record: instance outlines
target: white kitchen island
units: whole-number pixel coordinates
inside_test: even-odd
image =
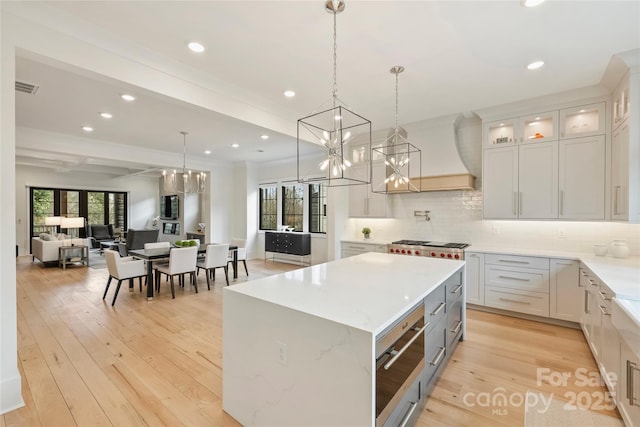
[[[224,288],[223,319],[223,409],[244,425],[286,426],[375,426],[376,415],[375,400],[376,338],[436,290],[443,290],[448,278],[456,278],[458,286],[449,293],[459,292],[462,316],[464,316],[464,300],[461,289],[464,276],[464,262],[432,259],[427,257],[407,257],[377,253],[367,253]],[[459,319],[454,337],[456,342],[464,333],[464,319]],[[435,322],[445,312],[439,307],[435,311],[433,324],[445,325],[445,319]],[[425,324],[430,315],[427,307]],[[435,365],[442,359],[442,350]]]

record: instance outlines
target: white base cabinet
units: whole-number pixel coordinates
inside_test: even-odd
[[[466,291],[467,303],[479,305],[485,305],[484,288],[484,253],[469,252],[465,252],[466,271]]]
[[[618,384],[617,405],[621,414],[629,426],[640,426],[640,360],[629,347],[626,342],[622,340],[620,347],[620,371]]]
[[[575,322],[579,322],[580,318],[580,309],[581,289],[579,285],[579,262],[575,260],[554,259],[550,259],[550,308],[549,316],[552,318]]]
[[[371,252],[387,253],[387,245],[375,243],[357,242],[341,242],[341,258],[344,258],[361,254]]]

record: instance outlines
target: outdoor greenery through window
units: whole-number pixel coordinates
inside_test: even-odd
[[[304,186],[299,184],[282,186],[282,226],[286,225],[294,228],[294,231],[303,231],[304,205]]]
[[[320,184],[309,184],[309,231],[312,233],[327,233],[327,220],[326,212],[327,200],[327,186]]]
[[[114,228],[127,229],[127,192],[103,192],[82,190],[37,188],[31,187],[30,194],[31,236],[37,236],[43,232],[58,232],[57,228],[45,225],[45,218],[54,216],[77,217],[87,218],[87,224],[112,224]],[[79,237],[86,237],[86,230],[82,229],[79,232]]]
[[[273,186],[264,186],[259,189],[259,199],[260,219],[259,230],[277,230],[277,188],[274,184]]]

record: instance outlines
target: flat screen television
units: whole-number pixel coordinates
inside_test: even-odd
[[[179,215],[179,199],[177,195],[170,195],[166,196],[160,196],[160,218],[174,220],[178,219]]]

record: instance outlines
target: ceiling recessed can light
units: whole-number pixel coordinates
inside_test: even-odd
[[[261,134],[261,139],[265,140],[269,139],[269,135],[263,134],[262,136]]]
[[[211,150],[205,150],[204,153],[208,155],[211,154]]]
[[[527,65],[527,69],[531,70],[535,70],[540,68],[544,65],[544,61],[534,61]]]
[[[521,0],[521,6],[530,8],[531,7],[535,7],[539,5],[545,1],[543,0]]]
[[[94,129],[92,127],[88,126],[82,126],[82,130],[86,132],[92,132]]]
[[[188,48],[192,51],[197,53],[201,53],[205,51],[205,47],[200,43],[198,42],[192,41],[188,43]]]
[[[239,144],[237,143],[233,143],[232,146],[234,148],[238,148],[239,146]]]
[[[295,91],[291,90],[288,90],[284,91],[284,96],[290,98],[295,96],[296,95]]]
[[[127,94],[122,94],[121,97],[124,100],[130,102],[135,100],[136,99],[133,95]]]
[[[112,114],[104,112],[99,113],[100,116],[105,119],[111,119],[113,117]]]

